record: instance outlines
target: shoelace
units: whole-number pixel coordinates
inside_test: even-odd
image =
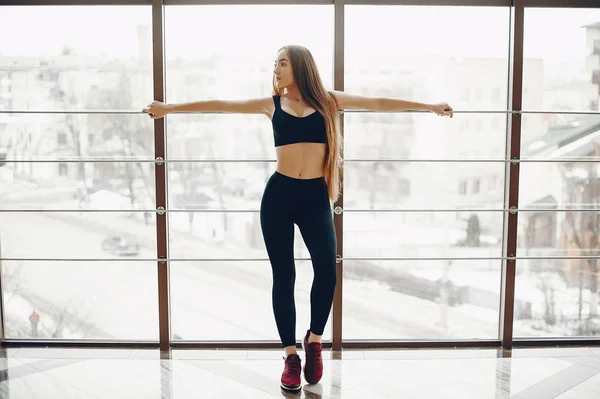
[[[299,373],[301,369],[301,365],[299,361],[293,361],[284,357],[286,370],[288,372]]]

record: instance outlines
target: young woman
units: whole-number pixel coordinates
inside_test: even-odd
[[[336,283],[336,240],[330,202],[335,202],[340,191],[341,141],[339,126],[339,109],[360,109],[376,111],[395,111],[418,110],[429,111],[441,116],[452,116],[452,109],[447,103],[430,105],[389,98],[374,98],[352,95],[337,91],[327,91],[323,85],[314,60],[309,50],[301,46],[290,45],[279,49],[274,67],[273,96],[242,101],[213,100],[181,104],[166,104],[154,101],[142,110],[155,120],[173,112],[216,112],[262,114],[271,119],[277,156],[277,169],[267,182],[262,199],[260,211],[261,227],[273,274],[272,303],[276,324],[286,357],[281,382],[282,389],[297,390],[301,388],[301,360],[296,351],[296,317],[294,297],[295,271],[293,248],[294,224],[298,226],[311,257],[314,273],[314,277],[310,295],[311,321],[303,342],[306,357],[304,375],[309,384],[319,383],[323,373],[321,338],[331,309]]]

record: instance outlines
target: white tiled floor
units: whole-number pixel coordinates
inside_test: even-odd
[[[282,352],[277,350],[252,351],[236,350],[177,350],[162,353],[156,350],[50,349],[9,349],[0,360],[0,398],[13,399],[44,398],[144,398],[178,399],[187,398],[262,398],[287,397],[302,398],[397,399],[486,398],[583,399],[600,397],[600,351],[596,348],[553,348],[549,349],[517,349],[506,352],[494,350],[398,350],[346,351],[339,353],[324,352],[325,372],[322,381],[315,385],[305,385],[298,394],[282,392],[278,385],[283,365]]]

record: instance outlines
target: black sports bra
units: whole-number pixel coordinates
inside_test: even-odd
[[[275,106],[275,110],[272,119],[274,141],[275,147],[284,145],[304,142],[319,143],[327,143],[327,136],[326,132],[325,121],[322,115],[316,111],[304,117],[297,117],[286,112],[281,109],[280,100],[280,96],[274,95],[273,98]]]

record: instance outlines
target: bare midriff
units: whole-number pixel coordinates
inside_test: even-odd
[[[291,177],[299,179],[311,179],[320,177],[324,175],[324,165],[326,150],[326,144],[318,143],[297,143],[280,146],[276,148],[277,160],[277,171],[282,174]]]

